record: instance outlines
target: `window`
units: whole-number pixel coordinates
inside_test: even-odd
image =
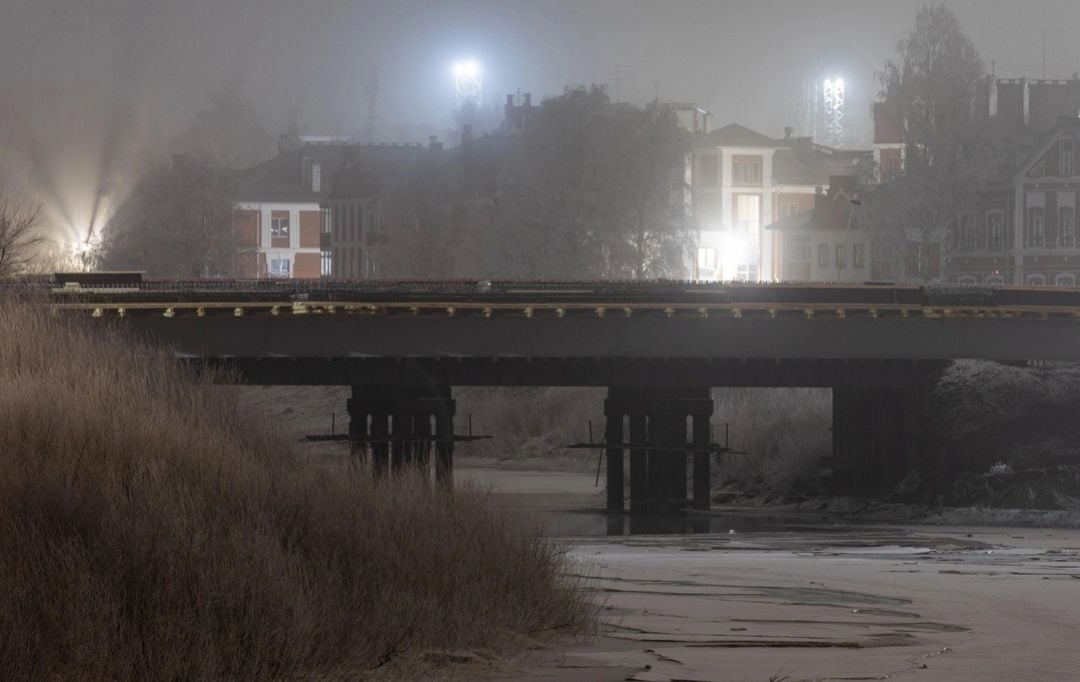
[[[811,245],[809,236],[793,236],[788,238],[787,243],[789,252],[787,260],[792,263],[810,263],[811,259]]]
[[[1055,276],[1055,280],[1054,282],[1056,286],[1074,287],[1076,282],[1075,275],[1071,273],[1060,273]]]
[[[1044,209],[1040,206],[1033,206],[1028,209],[1027,231],[1026,238],[1026,245],[1031,247],[1044,246]]]
[[[718,185],[719,179],[719,157],[715,154],[704,154],[699,158],[700,180],[700,185],[707,187],[714,187]]]
[[[285,211],[273,211],[271,219],[271,238],[288,238],[290,226],[289,221],[289,214]]]
[[[320,257],[320,272],[321,276],[329,276],[333,273],[332,266],[332,253],[328,250],[322,250]]]
[[[857,243],[853,245],[852,260],[853,268],[864,268],[864,254],[865,248],[863,243]]]
[[[743,281],[753,282],[758,280],[758,266],[755,264],[742,264],[737,266],[737,273],[736,280]]]
[[[1029,177],[1035,178],[1039,178],[1045,175],[1045,160],[1040,160],[1032,169],[1030,173],[1029,172]]]
[[[1045,285],[1045,277],[1041,274],[1029,274],[1026,279],[1026,284],[1031,285],[1040,286]]]
[[[271,259],[270,264],[270,271],[269,273],[271,277],[289,277],[290,273],[290,260],[286,258],[284,259]]]
[[[1065,177],[1071,177],[1074,173],[1074,141],[1070,138],[1065,138],[1060,141],[1059,156],[1060,176]]]
[[[839,270],[846,268],[846,245],[842,244],[836,244],[835,251],[835,267]]]
[[[365,253],[366,257],[365,262],[366,276],[370,278],[377,277],[378,275],[378,261],[376,255],[373,251],[369,250]]]
[[[830,266],[830,249],[828,244],[818,244],[818,269],[828,269]]]
[[[758,186],[762,184],[762,160],[760,156],[733,156],[733,184],[738,185],[751,185]]]
[[[1074,245],[1075,235],[1074,208],[1070,206],[1061,206],[1059,210],[1058,233],[1059,231],[1059,245],[1070,247]]]
[[[760,196],[751,194],[739,194],[735,196],[735,225],[741,230],[743,235],[751,235],[755,240],[760,224]]]
[[[986,213],[987,233],[988,241],[987,248],[992,251],[1001,251],[1004,247],[1004,213],[1001,211],[989,211]]]
[[[716,265],[715,252],[715,248],[699,247],[698,250],[697,262],[699,270],[715,270]]]
[[[969,211],[961,214],[960,219],[959,249],[963,251],[972,251],[975,247],[975,214]]]

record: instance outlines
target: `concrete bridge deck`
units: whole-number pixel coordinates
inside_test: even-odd
[[[706,508],[711,445],[707,440],[711,386],[819,386],[833,388],[833,461],[848,492],[871,492],[887,487],[916,465],[940,470],[942,463],[924,434],[928,392],[948,359],[973,358],[1002,361],[1080,361],[1080,289],[884,286],[708,285],[672,282],[261,282],[144,283],[124,290],[67,288],[46,291],[54,312],[123,325],[143,337],[172,347],[179,358],[236,369],[246,382],[276,384],[339,384],[353,386],[350,432],[358,443],[385,443],[371,449],[380,469],[395,452],[406,462],[428,460],[410,453],[410,444],[430,439],[447,471],[452,447],[452,385],[607,386],[609,509],[622,509],[624,448],[630,452],[631,510],[668,509],[686,499],[687,456],[693,460],[694,505]]]

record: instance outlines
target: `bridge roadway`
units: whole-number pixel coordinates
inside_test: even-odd
[[[669,509],[686,499],[686,455],[693,457],[694,506],[707,508],[709,461],[721,447],[709,442],[710,386],[817,386],[833,388],[833,460],[841,485],[852,492],[872,492],[890,486],[917,464],[944,474],[947,463],[935,454],[923,431],[928,392],[948,359],[975,358],[1001,361],[1080,361],[1080,289],[883,286],[704,285],[699,283],[523,282],[208,282],[146,283],[130,290],[56,290],[50,294],[54,311],[121,323],[141,336],[171,346],[179,357],[238,370],[247,383],[350,385],[353,444],[372,452],[375,467],[385,467],[387,458],[408,462],[409,442],[431,441],[449,468],[453,406],[449,387],[466,385],[607,386],[609,508],[623,509],[623,451],[629,449],[631,510]]]

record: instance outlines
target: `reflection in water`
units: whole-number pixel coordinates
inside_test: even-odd
[[[729,513],[712,515],[695,513],[662,515],[638,515],[626,513],[610,513],[594,510],[543,510],[541,514],[549,534],[557,536],[596,536],[651,535],[735,534],[762,532],[774,532],[792,530],[805,530],[813,520],[805,517],[789,518]]]

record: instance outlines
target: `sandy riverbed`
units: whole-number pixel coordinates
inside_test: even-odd
[[[673,528],[681,534],[627,534],[636,530],[629,520],[600,513],[602,492],[590,474],[498,470],[474,467],[459,468],[458,479],[487,487],[509,513],[541,517],[567,547],[576,571],[589,576],[602,603],[600,632],[591,642],[542,652],[483,676],[492,679],[559,680],[866,680],[908,678],[926,680],[1080,680],[1080,533],[1074,530],[855,526],[834,523],[812,515],[776,517],[745,512],[718,513],[705,524]]]

